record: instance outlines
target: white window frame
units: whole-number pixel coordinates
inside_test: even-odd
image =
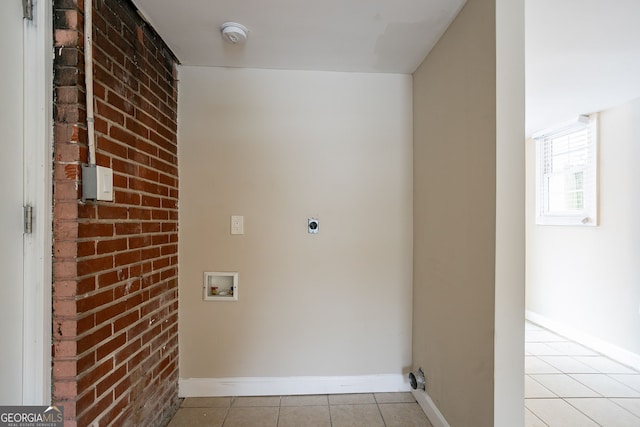
[[[578,119],[538,133],[532,136],[536,143],[536,224],[543,225],[590,226],[598,226],[598,114],[578,116]],[[583,209],[565,212],[554,212],[549,210],[549,193],[548,185],[549,177],[545,170],[545,148],[555,140],[572,134],[587,131],[587,165],[579,170],[583,172]]]

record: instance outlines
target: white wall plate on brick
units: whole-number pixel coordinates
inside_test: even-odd
[[[109,201],[113,201],[113,170],[110,168],[100,166],[96,166],[97,200]]]

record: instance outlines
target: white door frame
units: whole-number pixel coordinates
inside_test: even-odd
[[[52,278],[52,185],[53,77],[52,0],[33,0],[33,20],[24,19],[24,188],[24,205],[33,206],[33,232],[24,236],[24,269],[23,282],[24,286],[23,363],[23,393],[22,400],[24,405],[51,405],[52,390],[51,385]]]

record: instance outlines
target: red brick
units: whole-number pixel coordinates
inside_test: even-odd
[[[168,220],[169,218],[169,212],[165,210],[155,209],[152,212],[152,219],[163,221],[161,220]]]
[[[95,352],[91,352],[82,357],[79,358],[77,363],[77,367],[78,373],[79,374],[86,371],[95,365],[96,361],[95,354]]]
[[[73,300],[67,300],[55,299],[53,302],[53,311],[56,317],[60,318],[61,317],[73,317],[76,313],[76,305]]]
[[[125,316],[118,319],[114,322],[114,332],[118,332],[129,327],[140,319],[139,312],[137,311],[132,311]]]
[[[175,254],[179,253],[178,252],[178,248],[177,245],[166,245],[161,248],[161,255],[164,256]]]
[[[59,241],[65,240],[69,240],[74,241],[77,237],[78,226],[76,222],[58,220],[54,225],[53,229],[54,245]]]
[[[75,281],[76,280],[64,281],[59,280],[54,283],[53,290],[53,296],[56,298],[75,297],[76,293],[76,287],[77,285]]]
[[[56,180],[54,183],[54,193],[56,200],[75,200],[80,199],[81,191],[76,181],[67,181]]]
[[[139,311],[139,307],[142,302],[143,302],[145,298],[144,297],[145,293],[144,292],[140,293],[141,292],[130,295],[125,300],[128,312],[129,311],[134,309]],[[137,312],[138,314],[137,318],[139,318],[139,312]]]
[[[127,408],[128,405],[130,405],[129,399],[125,398],[120,398],[120,400],[110,407],[106,413],[100,420],[106,424],[103,425],[119,425],[118,423],[108,424],[112,422],[123,413],[123,409]],[[157,420],[159,421],[149,425],[161,425],[163,420]]]
[[[156,235],[152,236],[151,240],[151,244],[155,246],[161,245],[169,243],[169,235],[167,234],[163,234],[159,235]]]
[[[96,241],[91,240],[93,241],[90,241],[78,242],[76,246],[76,252],[78,257],[84,257],[94,255],[96,254]]]
[[[114,264],[113,256],[108,255],[100,258],[87,259],[83,260],[77,262],[77,275],[82,276],[106,270],[113,268]]]
[[[62,104],[77,104],[79,100],[79,91],[77,87],[72,86],[68,87],[58,87],[55,92],[55,98],[57,103]]]
[[[128,114],[134,114],[134,106],[131,101],[126,99],[112,91],[107,93],[107,100],[109,104],[122,111]]]
[[[152,264],[154,272],[155,271],[160,271],[165,268],[171,265],[171,261],[170,258],[163,258],[159,259],[153,260]],[[160,281],[160,276],[159,279]]]
[[[57,359],[63,359],[73,357],[78,353],[76,353],[77,349],[76,342],[74,341],[63,339],[56,339],[53,346],[52,351],[52,355]]]
[[[53,364],[52,371],[54,379],[73,379],[77,374],[77,362],[74,360],[56,360]]]
[[[80,389],[84,390],[88,388],[88,386],[92,386],[101,378],[108,374],[113,368],[113,359],[107,359],[84,374],[79,377],[78,381],[78,385]]]
[[[103,223],[78,223],[78,237],[82,238],[91,237],[109,237],[113,236],[114,228],[113,224]]]
[[[77,404],[79,408],[87,408],[91,406],[95,401],[96,395],[95,389],[93,388],[87,391],[82,395],[78,398]],[[67,423],[65,423],[66,427]],[[66,411],[65,414],[66,416]]]
[[[151,218],[151,210],[142,208],[130,208],[129,211],[129,219],[136,220],[150,220]]]
[[[139,278],[135,278],[117,286],[114,289],[114,299],[120,299],[124,297],[126,301],[134,294],[138,292],[141,288],[141,281]]]
[[[118,235],[125,235],[140,234],[142,229],[142,225],[137,222],[129,222],[125,223],[117,223],[115,226],[117,236]]]
[[[137,163],[138,164],[146,165],[150,165],[152,162],[151,157],[146,154],[141,152],[134,148],[130,148],[127,153],[127,158]]]
[[[58,319],[54,323],[54,334],[57,338],[66,337],[72,338],[76,336],[77,331],[76,330],[76,320],[66,320],[62,317],[58,317]]]
[[[77,218],[78,214],[78,207],[77,202],[73,201],[65,202],[60,202],[55,204],[54,209],[54,216],[60,219],[72,219]]]
[[[120,172],[124,174],[131,175],[137,175],[138,167],[135,163],[129,161],[125,161],[117,159],[114,159],[112,164],[114,171]]]
[[[160,255],[160,248],[156,247],[150,247],[142,249],[141,254],[141,258],[142,260],[146,260],[159,257]]]
[[[98,283],[100,288],[104,288],[127,279],[129,275],[126,269],[119,269],[100,274],[98,277]]]
[[[166,209],[170,209],[176,211],[177,211],[178,205],[178,201],[174,199],[170,199],[164,198],[162,200],[162,208]]]
[[[127,192],[122,191],[115,194],[115,202],[119,204],[130,205],[136,206],[140,205],[141,196],[137,193]]]
[[[119,189],[117,190],[129,188],[128,187],[128,178],[124,175],[114,173],[113,178],[113,182],[114,188]],[[115,191],[116,195],[122,191]]]
[[[96,103],[96,114],[112,123],[117,125],[124,126],[125,122],[125,117],[123,113],[110,106],[108,103],[98,100]]]
[[[76,386],[76,382],[72,380],[68,381],[59,380],[54,382],[54,394],[58,399],[73,398],[76,396],[76,392],[77,388]]]
[[[124,332],[119,335],[103,344],[98,347],[96,351],[96,356],[98,360],[100,360],[114,352],[119,348],[123,346],[127,342],[126,338],[126,334]]]
[[[109,167],[113,167],[111,166],[112,162],[112,159],[110,155],[101,150],[97,150],[96,153],[96,164],[102,166]]]
[[[142,198],[142,204],[143,206],[152,207],[160,207],[161,205],[161,199],[157,197],[155,197],[143,195]]]
[[[81,180],[80,164],[87,159],[82,42],[82,0],[59,0],[54,3],[54,41],[64,49],[54,49],[54,243],[53,254],[54,284],[53,401],[65,405],[66,426],[101,425],[159,425],[177,398],[177,218],[178,179],[177,158],[177,69],[175,59],[160,39],[127,2],[104,0],[94,5],[94,95],[96,99],[97,164],[114,168],[114,202],[80,202]],[[143,347],[141,337],[150,344]]]
[[[97,207],[98,213],[98,219],[127,219],[127,210],[125,207],[110,205],[101,205]]]
[[[99,415],[109,407],[113,401],[113,394],[107,394],[98,401],[87,407],[88,409],[79,415],[77,419],[78,425],[87,426],[91,424],[91,420],[95,419]]]
[[[98,150],[106,152],[114,156],[122,157],[126,157],[127,150],[126,146],[112,139],[100,135],[97,139],[96,146]]]
[[[77,345],[78,352],[81,353],[92,348],[102,341],[109,337],[112,332],[112,328],[110,324],[106,325],[84,337],[79,339]]]
[[[128,116],[125,123],[125,127],[130,131],[137,135],[139,137],[146,139],[148,139],[149,135],[149,128],[143,124],[136,120]]]
[[[136,145],[136,136],[128,131],[124,129],[117,126],[111,126],[109,130],[109,136],[113,139],[125,145],[132,146]]]
[[[97,242],[97,253],[102,254],[120,251],[126,250],[128,245],[127,244],[127,239],[121,238],[122,239],[106,240],[102,240]]]
[[[138,338],[134,340],[135,336],[131,337],[129,335],[129,331],[127,331],[127,338],[128,342],[125,347],[116,352],[115,357],[115,361],[116,365],[119,365],[128,359],[137,351],[141,348],[141,340]]]
[[[159,174],[159,182],[166,185],[173,187],[177,186],[176,180],[177,182],[176,178],[169,175],[163,174]]]
[[[89,314],[77,320],[76,329],[78,335],[82,335],[91,330],[96,326],[95,318],[95,314]]]
[[[78,265],[74,262],[65,260],[59,256],[58,261],[54,261],[53,266],[53,277],[58,280],[63,279],[71,279],[76,277],[77,273],[76,266]]]
[[[128,370],[130,371],[134,369],[139,365],[140,365],[142,361],[150,356],[150,351],[149,347],[144,347],[135,354],[128,360],[127,365]]]
[[[168,269],[161,272],[161,280],[166,280],[167,278],[174,277],[177,275],[177,272],[175,268],[171,268],[173,269]],[[175,265],[175,263],[172,259],[171,264],[171,265]]]
[[[87,219],[95,219],[96,217],[96,206],[92,204],[82,204],[78,205],[78,218]]]
[[[113,290],[106,290],[98,293],[80,298],[78,298],[77,303],[77,307],[78,313],[84,313],[94,309],[98,307],[109,303],[113,301]]]
[[[96,288],[96,280],[95,276],[90,276],[79,281],[77,285],[77,294],[80,295],[88,293],[94,291]]]
[[[148,328],[146,332],[143,333],[142,337],[142,341],[143,345],[155,340],[161,341],[163,345],[168,337],[168,333],[162,333],[162,327],[161,322],[155,322]],[[155,350],[152,345],[152,350]]]
[[[56,29],[54,32],[54,46],[59,47],[63,46],[65,47],[70,46],[68,47],[73,47],[78,45],[78,31],[72,30]]]
[[[106,98],[106,93],[107,89],[104,85],[99,82],[94,81],[94,97],[98,99],[99,100],[105,100]],[[102,115],[98,112],[97,114],[94,114],[94,119],[95,117],[99,117]],[[94,53],[94,58],[95,56],[95,51]]]
[[[119,253],[114,256],[115,260],[115,266],[121,267],[139,262],[141,259],[141,251],[137,250],[133,250],[135,251],[131,251],[123,252]]]

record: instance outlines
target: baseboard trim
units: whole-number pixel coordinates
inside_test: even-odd
[[[426,391],[418,390],[412,390],[412,393],[425,414],[433,426],[434,427],[450,427],[447,421]]]
[[[383,374],[379,375],[314,377],[245,377],[223,378],[179,378],[179,397],[186,397],[249,396],[282,395],[327,394],[378,392],[402,392],[409,391],[410,387],[405,376],[401,374]]]
[[[607,356],[620,363],[640,371],[640,355],[629,351],[596,337],[578,329],[529,310],[526,310],[525,315],[526,319],[565,337]]]

